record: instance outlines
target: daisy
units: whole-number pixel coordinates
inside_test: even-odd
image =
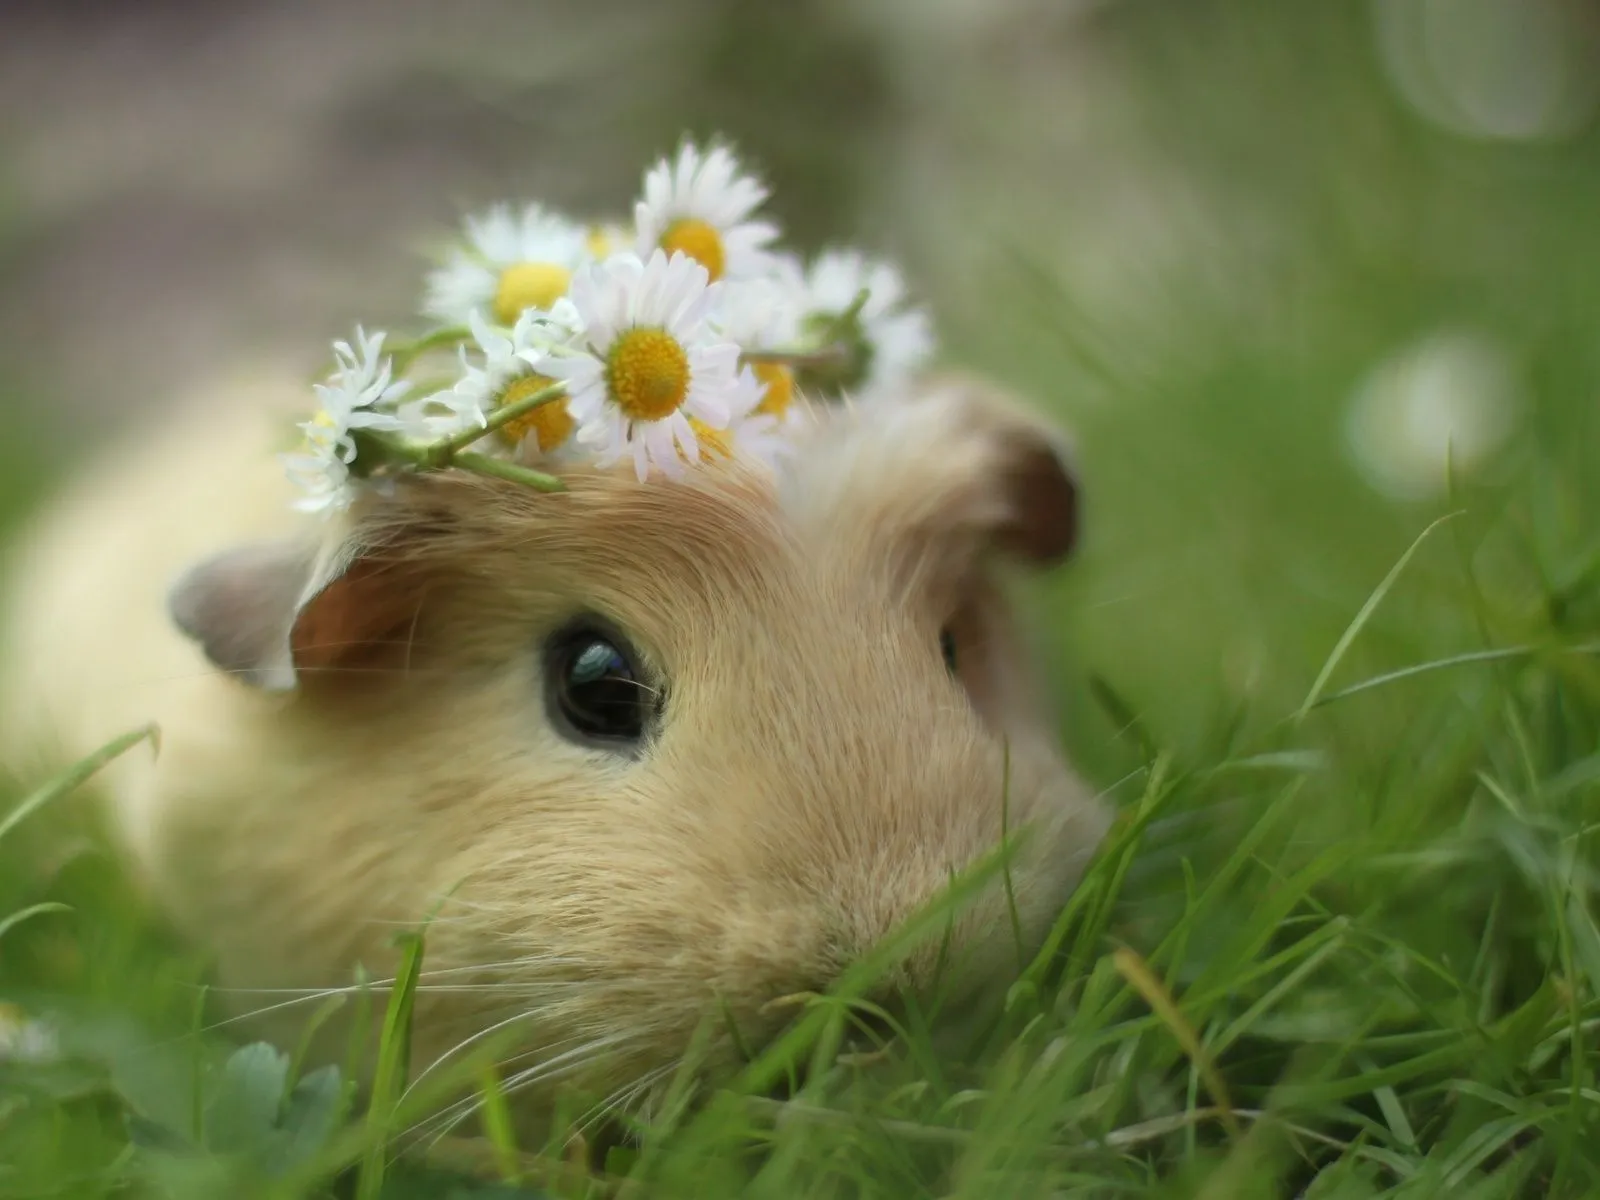
[[[356,349],[343,340],[334,343],[336,368],[326,381],[312,386],[321,403],[317,414],[297,427],[305,434],[301,452],[282,456],[289,476],[308,493],[294,505],[302,511],[319,512],[341,509],[349,505],[349,465],[356,456],[355,430],[399,432],[405,423],[391,408],[411,389],[408,382],[391,380],[392,365],[387,357],[379,358],[385,334],[381,331],[368,337],[360,326],[356,327]]]
[[[596,260],[602,260],[616,253],[631,249],[635,241],[635,235],[632,229],[618,222],[610,221],[602,221],[591,224],[586,231],[586,247],[591,257]]]
[[[815,260],[807,276],[803,324],[809,334],[841,341],[852,351],[853,362],[837,372],[831,369],[817,372],[815,382],[825,391],[873,392],[897,384],[923,366],[933,353],[934,341],[930,318],[924,310],[907,305],[907,290],[899,271],[884,261],[869,259],[854,250],[827,250]],[[841,328],[838,324],[864,287],[869,294],[859,314]]]
[[[409,433],[430,441],[455,435],[475,425],[485,426],[489,414],[508,404],[515,403],[551,386],[556,381],[538,371],[555,342],[570,335],[545,312],[526,310],[508,332],[492,325],[476,311],[469,316],[469,326],[481,356],[481,366],[469,361],[467,347],[460,348],[462,375],[452,389],[434,394],[401,410]],[[495,431],[508,449],[548,456],[569,443],[576,426],[564,398],[543,404]]]
[[[738,382],[732,396],[733,415],[727,428],[715,429],[692,417],[688,421],[696,436],[702,456],[709,459],[743,457],[755,459],[772,468],[793,448],[787,433],[800,418],[799,406],[780,417],[764,410],[764,399],[768,391],[748,365],[741,368]]]
[[[691,422],[700,441],[702,456],[707,459],[738,458],[757,461],[770,469],[775,469],[783,458],[794,452],[795,447],[786,430],[777,418],[764,414],[754,414],[745,420],[737,421],[725,431],[705,428],[691,418]]]
[[[682,473],[679,449],[691,464],[698,461],[698,439],[691,418],[710,430],[724,430],[753,393],[741,379],[738,345],[718,335],[706,317],[719,297],[719,285],[709,283],[707,270],[688,256],[654,251],[647,261],[625,254],[579,270],[562,313],[574,326],[574,344],[554,351],[539,370],[568,384],[570,413],[578,422],[577,440],[596,449],[601,467],[631,456],[641,482],[654,464],[673,477]]]
[[[803,274],[798,265],[780,260],[772,276],[726,286],[711,319],[715,328],[747,354],[795,349],[801,336],[799,301],[803,294]],[[744,370],[752,374],[763,391],[756,412],[773,417],[780,426],[799,412],[794,405],[796,385],[794,369],[786,362],[744,361]]]
[[[422,311],[445,323],[465,325],[474,311],[511,327],[526,308],[548,309],[567,290],[573,271],[591,258],[587,229],[537,204],[527,204],[519,213],[502,203],[465,221],[466,245],[455,250],[447,263],[430,273]]]
[[[749,278],[764,273],[772,257],[765,247],[778,236],[776,225],[748,219],[768,195],[767,187],[743,172],[730,150],[716,145],[703,154],[694,144],[684,143],[673,163],[663,158],[645,174],[643,199],[635,204],[636,254],[643,260],[658,248],[669,255],[679,250],[703,265],[712,281]]]

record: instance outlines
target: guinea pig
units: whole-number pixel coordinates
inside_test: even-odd
[[[1069,452],[1051,427],[985,380],[946,373],[868,403],[819,406],[777,471],[710,458],[677,481],[582,465],[565,471],[560,493],[452,470],[403,477],[332,519],[299,514],[272,450],[299,389],[254,383],[229,400],[216,390],[180,410],[163,432],[120,447],[38,523],[13,563],[0,712],[13,772],[84,754],[124,730],[155,721],[161,752],[125,754],[96,783],[135,876],[174,923],[215,959],[220,986],[245,1010],[266,1007],[258,989],[335,989],[395,971],[394,933],[428,921],[424,980],[415,1007],[413,1070],[421,1072],[489,1029],[515,1034],[506,1083],[536,1109],[563,1082],[645,1105],[704,1027],[707,1070],[728,1068],[794,1014],[773,1001],[828,986],[1013,830],[1023,836],[1004,891],[997,881],[884,977],[884,994],[921,994],[954,969],[954,993],[976,993],[1015,978],[1018,944],[1039,945],[1108,826],[1108,813],[1065,761],[1052,711],[1006,596],[1008,569],[1045,569],[1070,557],[1078,536],[1078,488]]]

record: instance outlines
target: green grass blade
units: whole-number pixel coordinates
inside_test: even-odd
[[[483,1100],[482,1113],[486,1134],[491,1145],[502,1182],[514,1186],[522,1183],[521,1154],[516,1138],[513,1121],[497,1069],[490,1063],[479,1072],[479,1091]]]
[[[368,1110],[366,1127],[369,1140],[360,1170],[356,1192],[357,1200],[376,1200],[381,1194],[388,1163],[388,1150],[391,1122],[409,1072],[410,1032],[416,988],[420,977],[425,941],[420,931],[400,936],[401,957],[386,1010]]]
[[[0,919],[0,940],[3,940],[7,933],[24,922],[37,916],[52,913],[69,912],[73,911],[71,906],[58,902],[41,902],[28,907]]]
[[[1301,706],[1294,715],[1294,721],[1302,720],[1316,704],[1332,675],[1353,643],[1383,600],[1392,589],[1407,565],[1431,533],[1444,523],[1461,514],[1458,510],[1438,518],[1427,526],[1415,539],[1372,593],[1341,636],[1323,666]]]
[[[0,820],[0,843],[25,820],[41,809],[78,789],[111,762],[141,742],[148,741],[159,750],[159,729],[153,724],[119,736],[83,759],[31,794]]]
[[[1539,652],[1537,647],[1521,646],[1470,652],[1414,665],[1378,675],[1320,697],[1312,707],[1322,707],[1347,698],[1409,679],[1460,666],[1488,663],[1499,663],[1528,659]],[[1600,654],[1600,645],[1591,644],[1571,648],[1571,653]]]

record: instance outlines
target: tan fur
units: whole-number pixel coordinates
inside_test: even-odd
[[[1106,817],[1062,760],[987,553],[1011,531],[1059,514],[1031,514],[1013,459],[1053,443],[1041,427],[977,382],[951,377],[895,404],[828,414],[774,488],[728,466],[642,487],[627,473],[576,472],[558,495],[457,473],[415,480],[332,525],[295,515],[267,436],[302,391],[211,398],[187,410],[168,434],[128,446],[42,521],[21,553],[9,615],[0,710],[11,768],[29,775],[149,719],[163,727],[161,757],[134,754],[107,776],[115,826],[155,897],[187,932],[215,953],[227,988],[333,988],[350,984],[357,962],[378,979],[393,969],[389,938],[445,900],[430,934],[414,1061],[424,1067],[475,1031],[513,1017],[528,1053],[511,1068],[547,1068],[609,1093],[677,1060],[703,1015],[721,1004],[753,1042],[775,1030],[770,1000],[829,985],[847,965],[997,843],[1004,819],[1033,833],[1011,876],[1027,939],[1042,937],[1104,830]],[[171,626],[164,602],[174,579],[201,557],[253,539],[278,535],[355,538],[361,571],[334,585],[299,627],[300,689],[276,696],[229,679]],[[669,683],[662,735],[639,761],[572,745],[546,719],[538,662],[542,637],[582,608],[609,616]],[[1016,956],[1004,895],[992,888],[963,916],[944,951],[966,991],[1003,984]],[[925,947],[894,974],[898,986],[928,988],[940,956]],[[961,683],[947,676],[937,639],[948,622],[960,640]],[[241,996],[241,1009],[264,1007],[274,997]]]

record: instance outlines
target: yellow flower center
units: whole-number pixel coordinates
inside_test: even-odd
[[[596,224],[589,227],[586,233],[586,247],[589,253],[598,259],[608,257],[624,239],[623,232],[615,226]]]
[[[571,271],[557,263],[524,262],[512,265],[501,272],[493,305],[494,316],[502,325],[513,325],[524,310],[531,308],[547,309],[565,294],[571,282]]]
[[[539,452],[547,453],[562,445],[573,433],[576,423],[568,410],[565,397],[545,402],[499,428],[500,436],[513,447],[520,445],[530,436],[536,437]],[[551,386],[555,381],[538,374],[528,374],[513,381],[501,395],[497,407],[517,403]]]
[[[695,435],[702,455],[713,457],[731,458],[733,454],[732,441],[729,431],[715,429],[696,418],[690,417],[688,421]],[[679,448],[678,455],[686,461],[688,456]]]
[[[725,267],[725,252],[721,236],[711,224],[696,218],[683,218],[671,223],[662,235],[660,245],[669,257],[677,250],[699,262],[707,271],[712,282],[722,277]]]
[[[758,380],[767,387],[762,400],[755,411],[781,418],[785,415],[793,400],[794,390],[794,372],[785,364],[772,362],[759,362],[750,365]]]
[[[313,428],[301,427],[299,446],[302,453],[315,453],[321,443],[325,443],[328,439],[318,436],[316,430],[337,431],[337,423],[332,415],[325,409],[319,409],[307,424]]]
[[[605,378],[610,398],[631,421],[655,421],[663,419],[677,410],[688,396],[691,374],[687,353],[679,342],[662,327],[634,327],[622,332],[612,345],[606,361]]]

